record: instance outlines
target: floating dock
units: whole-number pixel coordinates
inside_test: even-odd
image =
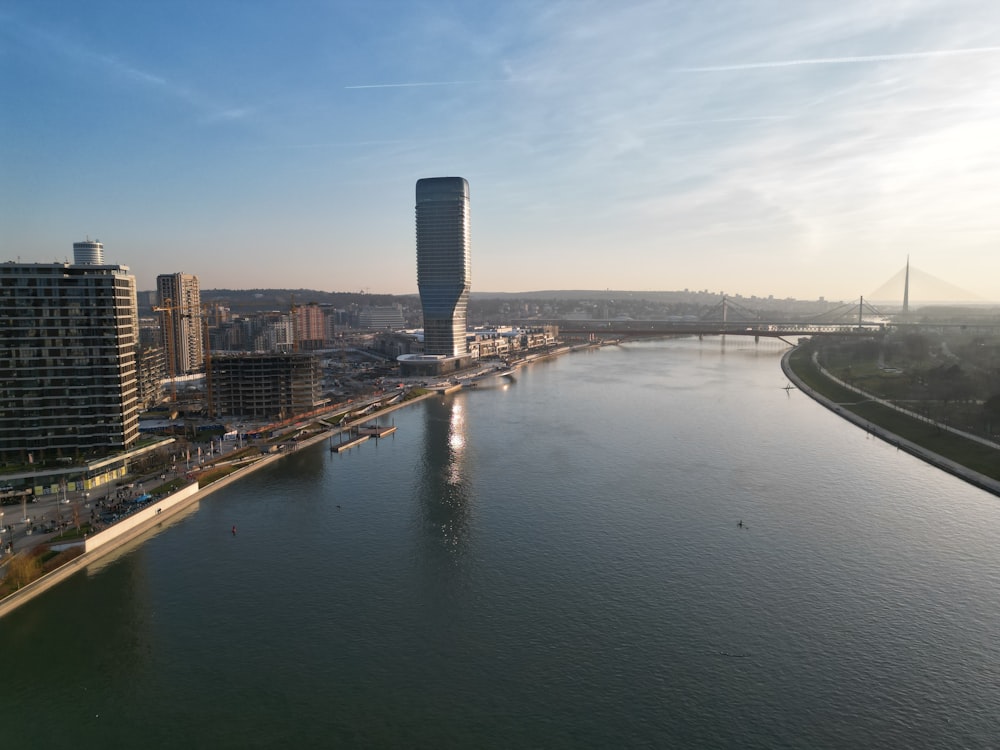
[[[370,439],[370,435],[365,434],[354,438],[348,441],[340,443],[331,443],[331,452],[340,453],[364,442]]]
[[[394,433],[398,429],[394,426],[386,426],[369,425],[359,427],[357,430],[358,435],[362,435],[368,437],[382,438]]]

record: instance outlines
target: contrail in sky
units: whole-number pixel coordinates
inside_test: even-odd
[[[435,82],[415,82],[393,83],[352,85],[343,87],[346,89],[364,89],[387,88],[420,87],[464,85],[487,83],[495,83],[500,81],[439,81]]]
[[[813,65],[847,64],[940,57],[993,53],[1000,52],[1000,46],[985,47],[890,54],[824,58],[816,58],[721,65],[674,68],[671,72],[711,72],[734,71]]]

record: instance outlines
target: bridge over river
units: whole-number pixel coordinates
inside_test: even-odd
[[[681,336],[707,336],[730,335],[778,338],[786,341],[800,337],[832,335],[843,336],[869,336],[882,334],[886,327],[886,323],[828,324],[812,322],[764,321],[740,322],[629,320],[563,320],[553,319],[544,322],[559,327],[560,336],[591,336],[595,338],[627,338]]]

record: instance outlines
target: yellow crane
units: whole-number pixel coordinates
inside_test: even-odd
[[[214,396],[212,388],[211,353],[210,339],[208,328],[208,311],[214,303],[202,303],[200,314],[179,312],[180,308],[174,307],[173,302],[170,298],[165,298],[161,306],[154,306],[152,310],[162,313],[162,324],[167,352],[168,373],[171,383],[171,401],[176,403],[177,397],[176,382],[175,339],[174,322],[175,318],[189,318],[200,317],[200,331],[202,338],[206,375],[207,411],[209,416],[214,416]]]
[[[208,312],[214,304],[217,313],[218,303],[202,303],[202,328],[206,377],[207,413],[210,418],[214,416],[214,406],[212,384],[212,369],[211,350],[208,320]]]
[[[166,346],[168,370],[171,384],[171,401],[175,403],[177,399],[176,388],[176,379],[174,347],[173,313],[177,310],[173,306],[173,301],[169,298],[165,298],[162,305],[153,307],[153,312],[161,312],[161,328],[164,333],[164,342]]]

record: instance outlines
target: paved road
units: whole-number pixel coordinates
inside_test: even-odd
[[[138,477],[130,477],[125,480],[89,491],[80,490],[56,495],[46,495],[21,503],[0,506],[0,564],[8,558],[11,545],[15,553],[35,546],[52,538],[65,529],[75,526],[78,519],[81,525],[93,519],[99,520],[101,513],[117,501],[128,501],[165,482],[188,473],[200,465],[197,456],[192,456],[191,462],[181,461],[172,470]],[[236,444],[224,444],[224,451],[231,451]],[[212,457],[203,449],[203,461]],[[49,527],[55,530],[45,532]]]

